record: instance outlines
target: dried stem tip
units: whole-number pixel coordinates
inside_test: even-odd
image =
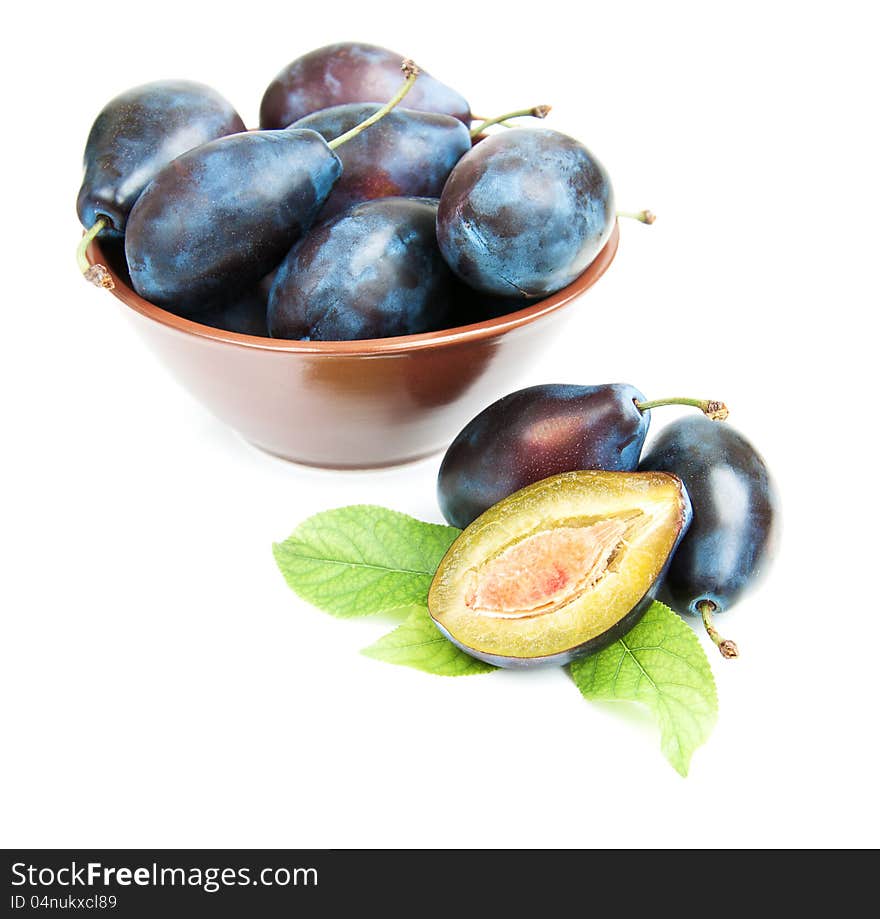
[[[715,630],[712,614],[717,608],[713,600],[703,599],[697,603],[697,609],[701,615],[707,633],[725,659],[733,659],[739,656],[738,646],[732,641],[725,639]]]
[[[89,282],[100,288],[111,290],[115,287],[113,280],[109,272],[105,266],[96,263],[90,266],[83,276]]]
[[[531,111],[531,113],[534,117],[542,119],[546,117],[550,112],[553,106],[547,105],[539,105],[534,107]]]
[[[643,210],[638,212],[618,211],[616,215],[619,218],[625,218],[630,219],[649,225],[653,224],[657,217],[649,210]]]
[[[689,406],[700,409],[707,416],[714,421],[723,421],[728,417],[729,413],[725,403],[717,400],[703,400],[686,397],[671,397],[667,398],[645,401],[633,400],[635,406],[641,412],[667,405],[680,405]]]
[[[90,265],[87,255],[87,251],[92,242],[104,228],[111,225],[108,217],[99,217],[93,225],[84,233],[76,250],[76,258],[79,269],[86,280],[101,288],[111,290],[115,287],[111,276],[105,267],[99,264]]]
[[[412,60],[407,58],[402,61],[401,65],[401,69],[406,79],[417,75],[420,73],[420,69],[416,63]]]
[[[725,421],[729,416],[729,410],[724,402],[712,400],[708,400],[703,411],[706,416],[715,421]]]

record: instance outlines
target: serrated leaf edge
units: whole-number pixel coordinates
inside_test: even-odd
[[[661,645],[643,646],[632,648],[624,641],[629,633],[616,640],[624,650],[612,681],[612,692],[616,687],[617,678],[625,658],[628,654],[655,691],[656,698],[653,702],[610,695],[598,696],[597,700],[640,705],[652,712],[657,722],[661,737],[661,750],[666,758],[681,776],[687,776],[692,755],[685,757],[677,732],[665,732],[658,709],[668,707],[667,697],[676,702],[669,694],[661,691],[636,656],[637,651],[657,650],[674,657],[703,678],[708,674],[710,694],[715,709],[711,717],[711,727],[717,722],[719,705],[716,681],[703,645],[690,627],[671,608],[655,600],[646,614],[634,628],[642,624],[654,606],[661,607],[671,615],[666,621],[670,623],[675,622],[674,628],[682,635],[689,634],[697,639],[697,643],[704,656],[705,669],[698,668],[689,660]],[[695,723],[697,717],[684,703],[677,703]],[[569,673],[584,698],[590,699],[575,679],[569,666]],[[677,755],[673,757],[667,749],[671,742],[677,747]],[[669,683],[668,685],[680,685],[692,689],[685,684]]]
[[[324,613],[338,619],[351,619],[396,612],[411,606],[411,602],[395,604],[368,612],[360,613],[341,613],[317,606],[314,602],[300,592],[293,580],[284,569],[282,565],[282,554],[291,549],[301,529],[318,518],[343,511],[367,511],[404,519],[435,531],[454,531],[459,534],[461,529],[445,524],[440,524],[424,521],[405,513],[379,505],[362,503],[346,505],[317,512],[302,520],[284,540],[272,543],[273,559],[287,586],[304,602]],[[324,557],[294,553],[298,558],[341,567],[360,568],[429,577],[433,577],[434,571],[374,565],[364,562],[350,562]]]

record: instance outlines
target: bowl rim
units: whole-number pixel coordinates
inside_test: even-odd
[[[477,323],[429,333],[349,341],[306,341],[260,337],[213,328],[174,314],[145,300],[114,273],[104,257],[98,239],[93,240],[86,253],[89,263],[105,265],[115,284],[110,293],[136,312],[166,327],[191,336],[246,348],[274,352],[352,356],[404,353],[453,345],[496,337],[529,324],[560,309],[595,284],[608,268],[616,255],[619,242],[619,225],[615,219],[609,239],[589,266],[571,283],[548,297],[520,310]]]

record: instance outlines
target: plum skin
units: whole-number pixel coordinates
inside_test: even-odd
[[[398,107],[358,136],[339,147],[337,152],[343,167],[342,174],[320,212],[321,219],[328,219],[356,204],[380,197],[403,196],[439,198],[448,177],[455,164],[472,146],[469,131],[462,122],[452,116]],[[341,135],[374,114],[381,107],[374,103],[350,103],[318,111],[296,121],[291,127],[315,130],[329,141]]]
[[[468,423],[454,439],[442,460],[437,483],[438,501],[445,520],[462,529],[497,502],[525,486],[557,473],[583,469],[631,471],[637,467],[650,422],[650,412],[640,412],[633,401],[645,401],[642,392],[627,384],[607,384],[592,386],[545,384],[516,391],[490,405]]]
[[[310,227],[341,172],[341,162],[316,131],[300,130],[258,131],[221,138],[190,151],[175,159],[148,185],[132,209],[126,234],[126,258],[135,290],[148,301],[178,312],[208,309],[256,283],[278,265],[295,241]]]
[[[401,66],[404,56],[378,46],[362,43],[347,42],[329,45],[312,51],[298,58],[282,70],[269,85],[262,99],[260,111],[260,126],[265,129],[285,128],[307,114],[336,105],[353,102],[384,103],[396,93],[403,81]],[[407,96],[407,108],[449,114],[469,126],[471,119],[470,107],[461,95],[422,70],[417,81]]]
[[[581,143],[561,133],[545,129],[513,129],[484,138],[456,164],[444,188],[438,213],[438,243],[449,265],[468,285],[487,293],[525,297],[546,296],[568,285],[588,267],[610,238],[615,219],[614,198],[610,179],[604,168]]]
[[[445,264],[437,248],[434,228],[436,201],[431,199],[391,197],[365,202],[315,228],[294,247],[279,268],[270,294],[268,316],[271,337],[305,340],[353,340],[415,334],[442,328],[460,284]]]
[[[99,217],[108,218],[113,225],[101,230],[101,237],[122,236],[131,208],[146,185],[175,157],[201,144],[223,136],[245,131],[245,124],[229,102],[208,86],[184,80],[161,80],[135,87],[115,97],[101,111],[92,125],[84,152],[84,179],[77,198],[77,212],[82,225],[87,229],[93,226]]]
[[[700,615],[699,604],[705,599],[714,604],[713,612],[723,612],[737,602],[746,591],[756,584],[771,562],[775,541],[778,512],[776,491],[765,462],[746,438],[728,424],[716,422],[702,416],[691,416],[672,423],[661,431],[640,463],[639,469],[671,472],[684,480],[694,507],[693,522],[687,535],[676,552],[665,579],[664,595],[678,612]]]
[[[602,634],[576,647],[557,654],[529,658],[498,655],[470,648],[453,637],[444,626],[435,619],[434,624],[443,636],[462,651],[479,660],[504,669],[526,669],[551,665],[560,666],[568,664],[577,659],[602,650],[621,638],[635,626],[653,603],[655,599],[671,560],[671,555],[660,576],[633,609],[613,626]]]

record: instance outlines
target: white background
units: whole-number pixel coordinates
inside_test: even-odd
[[[4,56],[2,459],[2,844],[8,846],[570,847],[875,846],[879,843],[876,395],[878,228],[876,43],[867,3],[463,3],[188,4],[155,1],[98,8],[67,4],[19,6],[11,46]],[[373,502],[439,522],[433,487],[439,459],[368,474],[303,469],[262,455],[217,422],[176,385],[136,338],[116,299],[79,281],[72,256],[80,231],[74,212],[82,149],[92,119],[109,97],[139,82],[176,75],[213,84],[254,124],[264,86],[286,62],[317,45],[347,39],[373,41],[407,54],[464,93],[480,114],[552,102],[551,125],[580,137],[609,167],[621,207],[655,209],[656,226],[623,225],[619,256],[604,280],[584,297],[557,348],[523,368],[521,383],[630,381],[652,397],[680,393],[722,398],[775,472],[786,513],[781,552],[769,580],[721,622],[743,651],[739,661],[724,663],[707,642],[721,695],[719,725],[683,780],[664,762],[651,720],[624,706],[587,704],[561,670],[446,679],[372,661],[357,652],[389,628],[382,621],[336,621],[297,601],[274,567],[270,546],[312,512],[348,503]],[[654,413],[655,429],[678,412]]]

